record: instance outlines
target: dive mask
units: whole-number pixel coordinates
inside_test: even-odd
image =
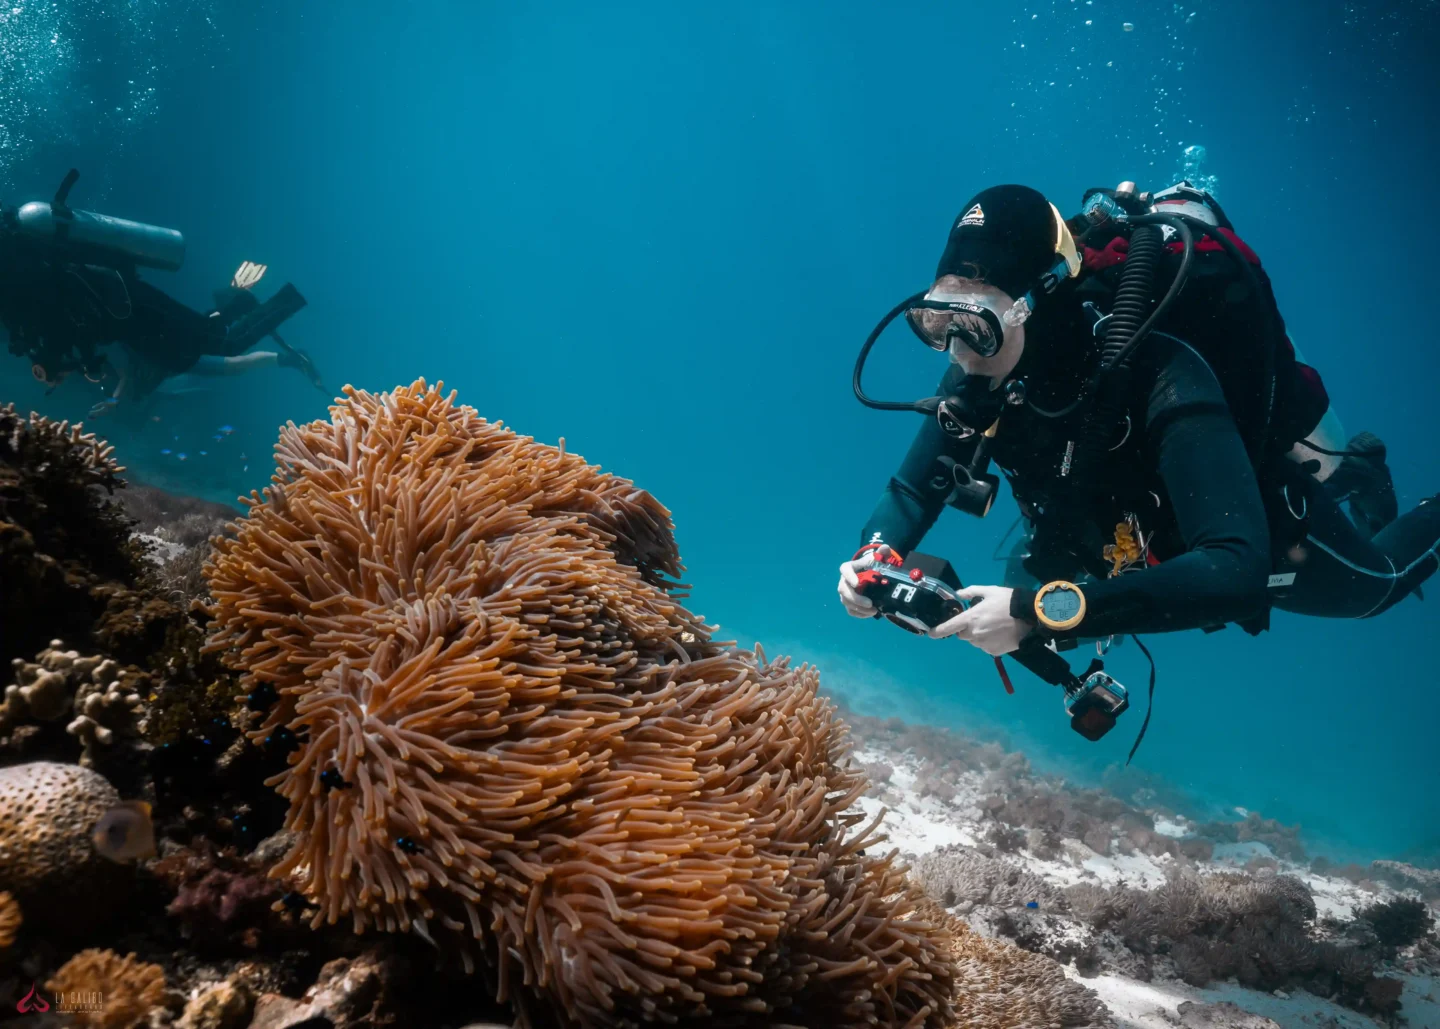
[[[958,340],[979,356],[987,358],[995,355],[1003,345],[1005,328],[1023,324],[1029,313],[1029,308],[1018,303],[1013,305],[1002,314],[998,312],[994,300],[986,296],[967,294],[928,293],[905,312],[905,318],[911,329],[922,342],[937,352],[946,352],[953,341]]]

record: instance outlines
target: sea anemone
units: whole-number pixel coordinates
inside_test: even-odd
[[[681,573],[667,510],[635,485],[484,419],[422,381],[379,397],[349,388],[327,421],[285,428],[276,449],[278,471],[207,565],[216,649],[241,672],[246,692],[267,684],[279,695],[253,738],[295,750],[274,785],[287,800],[296,843],[271,874],[295,876],[317,908],[313,921],[470,938],[457,951],[468,966],[477,955],[499,998],[515,1000],[522,1021],[617,1027],[685,1018],[714,1025],[797,1020],[837,1026],[945,1024],[956,974],[947,931],[915,910],[923,897],[850,810],[867,783],[851,765],[845,727],[819,693],[816,671],[712,643],[708,626],[681,606],[669,577]]]

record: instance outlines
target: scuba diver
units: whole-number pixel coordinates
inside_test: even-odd
[[[148,403],[155,395],[197,392],[207,389],[202,380],[239,375],[271,366],[297,369],[320,391],[329,395],[313,363],[305,352],[287,344],[275,329],[268,334],[277,344],[276,350],[252,350],[233,356],[201,354],[183,371],[175,372],[173,363],[160,364],[143,350],[119,343],[120,361],[108,363],[102,383],[113,386],[110,397],[91,408],[89,417],[99,417],[115,410],[137,419],[148,410]],[[250,290],[265,276],[267,266],[245,260],[236,271],[229,285],[214,292],[215,309],[207,316],[229,326],[263,306]],[[287,284],[281,292],[294,289]]]
[[[1410,594],[1440,566],[1440,496],[1399,516],[1382,443],[1364,432],[1344,445],[1320,376],[1297,357],[1258,256],[1242,242],[1214,198],[1184,183],[1151,195],[1126,182],[1117,189],[1087,191],[1082,214],[1068,220],[1038,191],[1013,184],[986,189],[967,203],[949,234],[932,286],[894,307],[865,341],[854,372],[855,395],[872,409],[919,411],[926,419],[864,528],[859,552],[840,566],[839,599],[853,617],[892,617],[889,596],[874,583],[915,593],[897,573],[948,504],[973,515],[987,515],[999,484],[992,462],[1009,483],[1029,532],[1001,584],[954,590],[949,608],[910,629],[964,639],[993,657],[1050,651],[1132,635],[1239,625],[1253,635],[1268,628],[1271,608],[1323,617],[1365,618],[1380,614]],[[860,386],[865,359],[887,325],[902,315],[921,342],[951,360],[935,396],[911,403],[874,401]],[[933,573],[915,566],[908,578],[922,586]]]
[[[180,232],[68,207],[68,196],[79,176],[72,168],[51,202],[29,202],[18,207],[0,206],[0,319],[8,331],[10,352],[29,358],[35,378],[53,387],[74,371],[96,382],[114,372],[101,348],[118,343],[153,376],[168,377],[190,371],[202,357],[234,358],[245,353],[307,304],[303,296],[288,283],[264,304],[233,283],[223,303],[208,315],[194,310],[138,278],[139,267],[176,271],[183,264],[185,243]],[[290,360],[319,384],[309,358],[280,341]],[[247,298],[230,297],[236,290]]]

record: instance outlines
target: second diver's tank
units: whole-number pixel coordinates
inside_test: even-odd
[[[99,259],[117,257],[141,266],[168,271],[178,271],[184,263],[185,239],[179,231],[93,212],[63,207],[59,209],[45,201],[32,201],[20,206],[13,216],[16,230],[41,242],[74,249]]]
[[[24,204],[4,218],[12,230],[59,249],[74,252],[73,257],[83,262],[107,263],[116,259],[131,264],[168,271],[178,271],[184,262],[185,240],[179,231],[72,208],[68,204],[68,197],[80,174],[78,170],[70,169],[51,202],[35,201]]]

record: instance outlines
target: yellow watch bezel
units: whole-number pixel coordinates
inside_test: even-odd
[[[1087,611],[1087,603],[1084,593],[1072,582],[1057,580],[1046,585],[1037,592],[1033,605],[1038,622],[1046,628],[1055,631],[1066,631],[1079,625],[1083,620]],[[1042,608],[1042,599],[1050,593],[1062,589],[1067,589],[1074,592],[1079,597],[1080,605],[1078,613],[1071,617],[1062,621],[1054,621],[1047,617]]]

